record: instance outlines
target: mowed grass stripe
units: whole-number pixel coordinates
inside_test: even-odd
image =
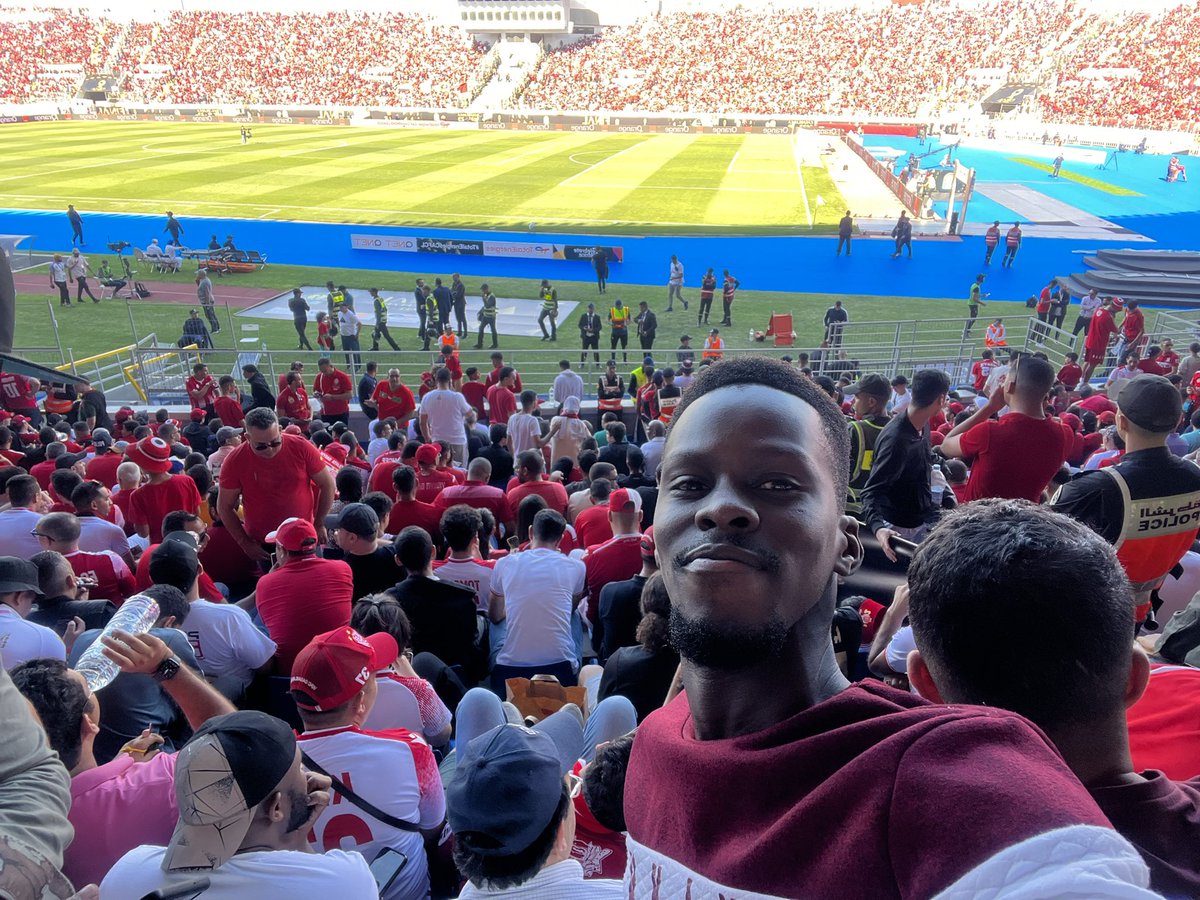
[[[772,136],[744,135],[736,154],[717,183],[721,190],[713,192],[707,211],[708,221],[750,225],[773,224],[790,226],[807,224],[803,202],[803,195],[799,192],[794,158],[788,141],[774,140]]]
[[[1111,195],[1118,196],[1140,197],[1144,195],[1132,190],[1125,188],[1094,178],[1076,173],[1066,169],[1061,169],[1058,177],[1087,186]],[[1009,161],[1018,163],[1043,172],[1052,173],[1054,168],[1051,164],[1032,159],[1020,157],[1008,157]]]
[[[612,220],[637,222],[658,221],[703,223],[708,221],[708,208],[715,196],[712,188],[720,183],[741,143],[722,140],[712,141],[703,136],[692,138],[664,160],[658,168],[641,182],[641,186],[650,190],[633,190],[620,201],[610,206],[605,215]],[[663,144],[665,150],[671,145]]]

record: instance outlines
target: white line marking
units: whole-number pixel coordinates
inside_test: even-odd
[[[731,192],[754,193],[803,193],[803,189],[791,189],[772,187],[748,187],[702,186],[656,185],[642,183],[637,185],[625,184],[592,184],[572,186],[576,189],[641,190],[643,189],[656,190]]]
[[[792,142],[793,144],[793,156],[795,163],[795,170],[800,186],[800,193],[802,194],[807,222],[810,229],[813,224],[813,220],[804,183],[804,179],[799,152],[798,140],[794,137]]]
[[[269,216],[273,214],[282,211],[278,208],[272,209],[257,217],[260,219],[265,219]]]
[[[340,140],[333,144],[324,146],[319,146],[307,149],[283,151],[277,154],[279,157],[289,157],[330,150],[350,148],[350,143],[344,140]]]
[[[735,153],[731,159],[727,167],[727,173],[732,173],[734,167],[740,154],[740,147]]]
[[[588,173],[599,166],[623,154],[640,146],[645,141],[639,141],[598,161],[572,176],[570,176],[559,183],[559,187],[565,186]]]

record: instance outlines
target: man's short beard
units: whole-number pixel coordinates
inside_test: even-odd
[[[311,811],[308,794],[301,791],[289,791],[289,798],[291,807],[290,818],[285,833],[290,834],[305,826],[308,821]]]
[[[698,666],[722,670],[740,670],[774,659],[783,648],[789,629],[780,617],[774,615],[766,622],[757,626],[734,625],[707,618],[687,619],[673,604],[669,617],[670,646],[684,659]]]

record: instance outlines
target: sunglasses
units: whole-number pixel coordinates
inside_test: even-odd
[[[282,438],[278,438],[267,442],[253,442],[251,445],[253,450],[258,451],[264,451],[270,449],[277,448],[282,445]]]
[[[35,530],[30,532],[30,535],[36,538],[44,538],[48,540],[53,541],[54,539],[50,536]]]

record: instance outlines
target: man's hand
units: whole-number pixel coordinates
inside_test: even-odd
[[[327,529],[323,523],[314,525],[317,536],[319,546],[327,545],[329,542]]]
[[[40,514],[48,514],[54,505],[54,501],[46,491],[40,491],[36,500],[33,509]]]
[[[890,543],[891,538],[900,536],[899,532],[887,527],[882,527],[875,532],[875,537],[878,540],[885,555],[892,562],[897,562],[898,558]]]
[[[172,656],[173,652],[167,644],[157,637],[148,633],[137,635],[118,630],[108,637],[101,637],[104,655],[117,664],[122,672],[128,674],[153,674],[161,663]]]
[[[63,636],[63,640],[68,656],[71,652],[78,636],[87,628],[82,618],[76,616],[70,621],[66,625]]]
[[[908,615],[910,592],[907,582],[903,582],[895,588],[893,599],[890,609],[894,611],[894,614],[902,619]]]
[[[244,540],[238,540],[239,545],[248,558],[253,562],[261,562],[269,559],[269,555],[265,549],[258,543],[247,536]]]
[[[309,807],[309,816],[301,830],[305,831],[314,825],[321,814],[329,805],[331,801],[331,795],[330,791],[332,782],[328,776],[305,770],[306,782],[306,789]]]
[[[1001,376],[983,408],[991,413],[995,413],[1007,405],[1005,386],[1008,376],[1006,374]]]
[[[146,728],[138,738],[128,742],[121,748],[121,752],[128,753],[141,762],[149,761],[158,753],[165,741],[163,737]]]

